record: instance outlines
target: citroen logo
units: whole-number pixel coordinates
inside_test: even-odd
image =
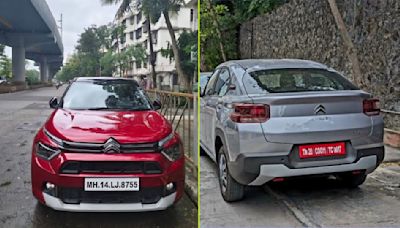
[[[323,105],[319,105],[314,108],[314,113],[317,115],[325,115],[326,113],[325,107]]]
[[[120,145],[115,139],[111,138],[109,138],[105,143],[103,147],[104,147],[103,152],[108,154],[115,153],[120,153]]]

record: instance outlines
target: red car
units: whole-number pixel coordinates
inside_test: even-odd
[[[32,190],[34,195],[40,202],[55,210],[70,211],[104,212],[113,211],[145,211],[164,210],[178,201],[182,196],[184,188],[184,161],[183,148],[180,138],[173,130],[170,124],[161,114],[156,111],[161,105],[157,102],[152,103],[135,80],[112,78],[86,78],[76,78],[67,89],[60,101],[54,98],[50,101],[50,107],[55,109],[47,121],[37,134],[33,142],[31,166]]]

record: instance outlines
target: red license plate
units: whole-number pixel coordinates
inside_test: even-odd
[[[313,158],[318,157],[337,156],[344,155],[346,154],[345,143],[343,142],[340,142],[336,143],[316,144],[303,145],[299,145],[299,157],[302,158]]]

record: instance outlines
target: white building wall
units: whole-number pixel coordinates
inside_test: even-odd
[[[151,31],[157,33],[157,42],[153,46],[154,50],[157,54],[156,62],[157,84],[163,87],[173,87],[174,77],[174,73],[176,76],[175,61],[161,55],[161,50],[169,48],[171,44],[171,40],[163,14],[155,24],[151,24]],[[149,45],[148,37],[150,33],[143,33],[143,30],[147,29],[144,23],[146,20],[144,14],[138,24],[137,19],[138,12],[133,12],[128,12],[121,18],[117,19],[115,23],[121,24],[125,19],[126,23],[126,28],[125,32],[126,42],[123,44],[119,44],[120,49],[126,48],[130,45],[143,44],[143,42],[147,41],[147,53],[149,54]],[[181,7],[177,13],[171,13],[170,15],[171,23],[176,31],[175,34],[177,41],[179,37],[179,34],[185,30],[192,31],[197,25],[197,0],[191,0],[189,5]],[[128,76],[135,77],[138,81],[142,75],[146,75],[150,80],[151,68],[150,62],[148,60],[147,67],[143,66],[139,69],[134,62],[132,69],[127,72]],[[136,37],[136,31],[141,28],[142,30],[142,36],[138,40]],[[134,16],[133,25],[130,20],[131,16]],[[193,19],[191,22],[191,11],[193,11]],[[131,34],[133,31],[133,39],[131,39]],[[117,70],[116,77],[119,73]]]

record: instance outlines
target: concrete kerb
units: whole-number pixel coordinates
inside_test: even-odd
[[[186,166],[185,175],[185,192],[189,197],[192,202],[197,206],[198,204],[198,199],[197,195],[198,193],[197,178],[197,174],[193,173],[193,170],[187,167]]]
[[[14,84],[0,85],[0,94],[3,93],[11,93],[25,90],[29,90],[36,89],[44,87],[50,87],[53,85],[50,83],[43,83],[29,86],[24,83],[19,84],[13,83]]]

